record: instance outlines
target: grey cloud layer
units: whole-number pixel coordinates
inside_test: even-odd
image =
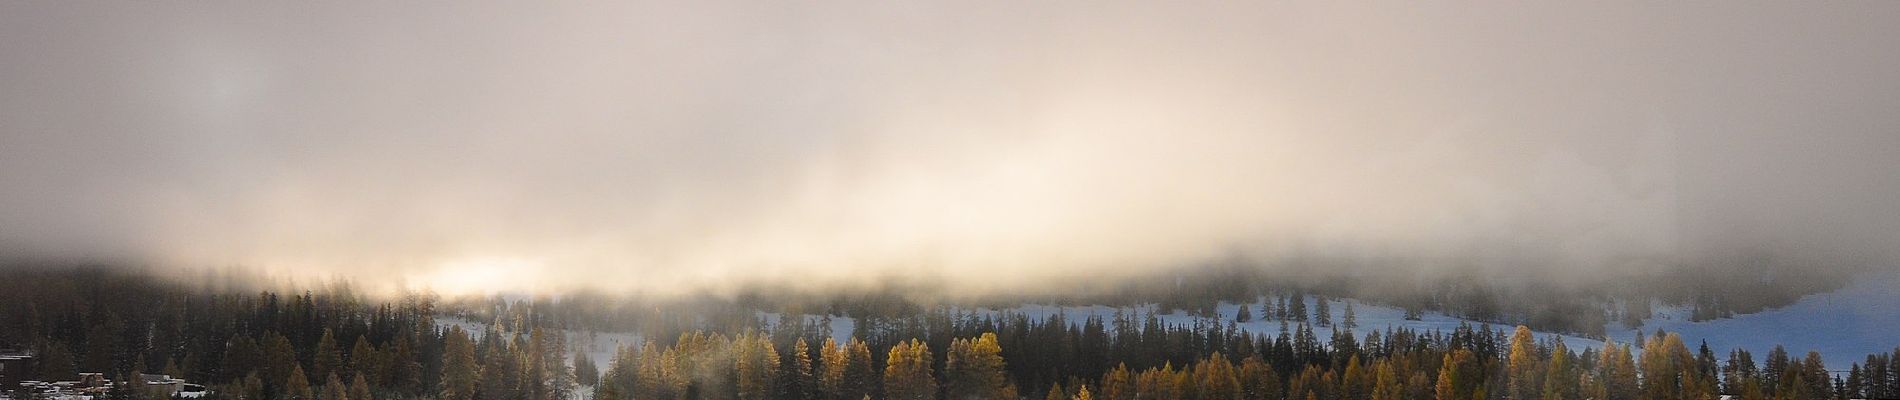
[[[1330,253],[1396,257],[1422,267],[1462,263],[1539,273],[1629,270],[1762,253],[1832,267],[1894,266],[1900,253],[1900,45],[1900,6],[1884,3],[1527,6],[1494,4],[1436,5],[1050,3],[665,2],[600,5],[503,4],[150,4],[49,2],[0,4],[0,247],[16,256],[99,258],[171,265],[231,265],[423,279],[447,265],[500,264],[546,272],[516,285],[715,283],[735,276],[1011,273],[1030,278],[1080,270],[1127,271],[1225,258]]]

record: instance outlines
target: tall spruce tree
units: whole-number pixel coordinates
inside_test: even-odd
[[[332,374],[341,373],[344,366],[341,350],[331,329],[325,328],[315,348],[312,356],[313,376],[327,376]]]
[[[473,346],[466,332],[458,326],[451,326],[444,339],[443,348],[443,356],[440,381],[441,389],[440,395],[443,400],[473,400],[480,376]]]
[[[779,396],[780,400],[817,400],[819,393],[819,381],[814,371],[815,366],[810,354],[811,350],[807,342],[803,337],[798,337],[794,343],[788,358],[782,361],[786,364],[781,374]]]
[[[1316,300],[1315,314],[1316,326],[1332,326],[1332,321],[1330,307],[1330,300],[1323,296],[1318,296]]]
[[[361,374],[356,374],[352,380],[349,389],[349,399],[354,400],[374,400],[374,395],[372,389],[369,384],[367,379]]]
[[[1345,301],[1341,324],[1346,330],[1350,330],[1358,328],[1354,306],[1352,301]]]
[[[848,341],[844,349],[848,360],[843,379],[843,389],[848,398],[877,397],[876,388],[881,382],[881,372],[874,366],[868,343],[854,338]]]

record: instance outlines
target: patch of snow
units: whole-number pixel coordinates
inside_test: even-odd
[[[572,362],[571,356],[576,352],[584,353],[597,365],[600,372],[604,373],[618,349],[622,346],[638,346],[644,341],[639,334],[615,332],[599,332],[575,330],[563,330],[570,348],[567,352],[570,366]],[[435,318],[436,325],[441,327],[458,326],[469,333],[472,339],[478,340],[487,328],[488,323],[474,322],[455,317],[439,316]]]

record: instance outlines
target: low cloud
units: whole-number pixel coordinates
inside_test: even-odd
[[[1670,5],[1451,5],[1052,3],[841,3],[660,2],[587,6],[378,4],[0,4],[0,248],[17,258],[98,260],[165,267],[233,266],[469,291],[589,287],[667,291],[756,280],[847,281],[926,275],[966,288],[1018,289],[1058,276],[1120,274],[1239,258],[1270,264],[1301,256],[1396,260],[1408,268],[1474,267],[1543,277],[1601,276],[1765,256],[1836,270],[1899,266],[1900,110],[1900,6],[1882,3]]]

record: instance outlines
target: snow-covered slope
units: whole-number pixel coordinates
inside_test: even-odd
[[[1782,345],[1793,357],[1800,358],[1809,350],[1821,352],[1829,369],[1845,371],[1852,363],[1863,360],[1867,354],[1892,351],[1900,346],[1900,272],[1864,276],[1842,289],[1834,292],[1810,295],[1787,307],[1711,321],[1688,322],[1688,309],[1660,309],[1656,317],[1646,320],[1642,330],[1647,333],[1660,329],[1681,334],[1692,348],[1704,339],[1720,357],[1726,358],[1729,349],[1744,348],[1755,354],[1758,362],[1777,344]],[[1636,331],[1613,322],[1607,329],[1611,338],[1620,342],[1630,342]]]
[[[1867,276],[1836,292],[1811,295],[1787,307],[1715,321],[1689,322],[1685,309],[1663,308],[1641,328],[1647,334],[1659,329],[1680,334],[1692,348],[1706,340],[1719,358],[1726,358],[1729,349],[1747,348],[1759,362],[1774,345],[1782,345],[1797,359],[1810,350],[1821,352],[1830,369],[1843,371],[1870,353],[1893,351],[1900,346],[1900,273]],[[1330,300],[1334,323],[1341,321],[1345,302],[1353,302],[1360,334],[1375,329],[1382,331],[1400,327],[1423,331],[1450,331],[1462,323],[1481,324],[1434,312],[1424,313],[1420,321],[1404,320],[1402,309],[1367,304],[1349,300]],[[1025,314],[1034,319],[1045,319],[1059,312],[1076,325],[1093,314],[1109,320],[1118,309],[1105,306],[1064,307],[1029,304],[1003,311]],[[1579,352],[1585,347],[1602,348],[1603,340],[1538,331],[1539,340],[1562,336],[1567,346]],[[1613,322],[1605,328],[1613,341],[1641,346],[1635,337],[1637,330]],[[1276,334],[1279,322],[1258,319],[1236,326],[1258,334]],[[854,322],[851,318],[833,316],[833,333],[840,341],[850,336]],[[1177,312],[1158,315],[1164,323],[1179,325],[1193,324],[1194,317]],[[1232,320],[1241,305],[1222,302],[1217,308],[1221,324]],[[1139,319],[1155,307],[1122,308]],[[1333,327],[1314,327],[1321,339],[1331,336]],[[1248,304],[1256,316],[1261,315],[1262,301]],[[1315,310],[1316,298],[1306,298],[1308,310]],[[995,315],[1000,310],[980,309],[971,312]],[[1491,329],[1509,329],[1495,324]],[[768,315],[767,320],[776,320],[776,316]]]
[[[1810,350],[1821,351],[1830,369],[1843,370],[1869,353],[1892,351],[1900,345],[1900,290],[1900,273],[1868,276],[1836,292],[1811,295],[1788,307],[1712,321],[1688,322],[1687,310],[1663,308],[1641,328],[1646,333],[1660,329],[1681,334],[1692,347],[1705,340],[1719,357],[1725,357],[1730,349],[1741,347],[1753,352],[1760,361],[1773,346],[1781,344],[1796,358]],[[1334,323],[1342,322],[1346,302],[1354,304],[1359,333],[1396,328],[1449,331],[1463,323],[1480,324],[1434,312],[1425,312],[1420,320],[1404,320],[1403,309],[1335,299],[1329,305]],[[994,315],[1004,312],[1019,313],[1040,321],[1059,313],[1078,326],[1090,315],[1111,319],[1118,308],[1105,306],[1068,307],[1028,304],[1006,310],[976,309],[971,313]],[[584,333],[570,330],[568,339],[604,368],[618,345],[639,343],[638,335],[622,333]],[[1569,348],[1579,351],[1586,347],[1602,348],[1602,340],[1538,331],[1539,340],[1561,336]],[[1279,321],[1258,318],[1236,326],[1249,332],[1272,335],[1278,332]],[[833,336],[841,341],[850,337],[856,323],[851,317],[832,316]],[[1606,328],[1612,340],[1621,343],[1635,343],[1636,330],[1614,322]],[[1193,324],[1195,318],[1180,311],[1157,315],[1164,323],[1180,326]],[[478,336],[485,325],[452,318],[439,318],[438,325],[458,325]],[[1234,317],[1241,304],[1222,303],[1217,306],[1218,321],[1224,325]],[[1149,306],[1119,309],[1139,319],[1156,308]],[[1337,326],[1314,327],[1315,333],[1324,341]],[[1257,317],[1262,314],[1264,300],[1247,304]],[[760,314],[769,323],[775,323],[780,316],[769,313]],[[1316,310],[1317,298],[1305,298],[1309,311]],[[815,323],[821,316],[805,316]],[[1492,325],[1491,329],[1509,329]]]

